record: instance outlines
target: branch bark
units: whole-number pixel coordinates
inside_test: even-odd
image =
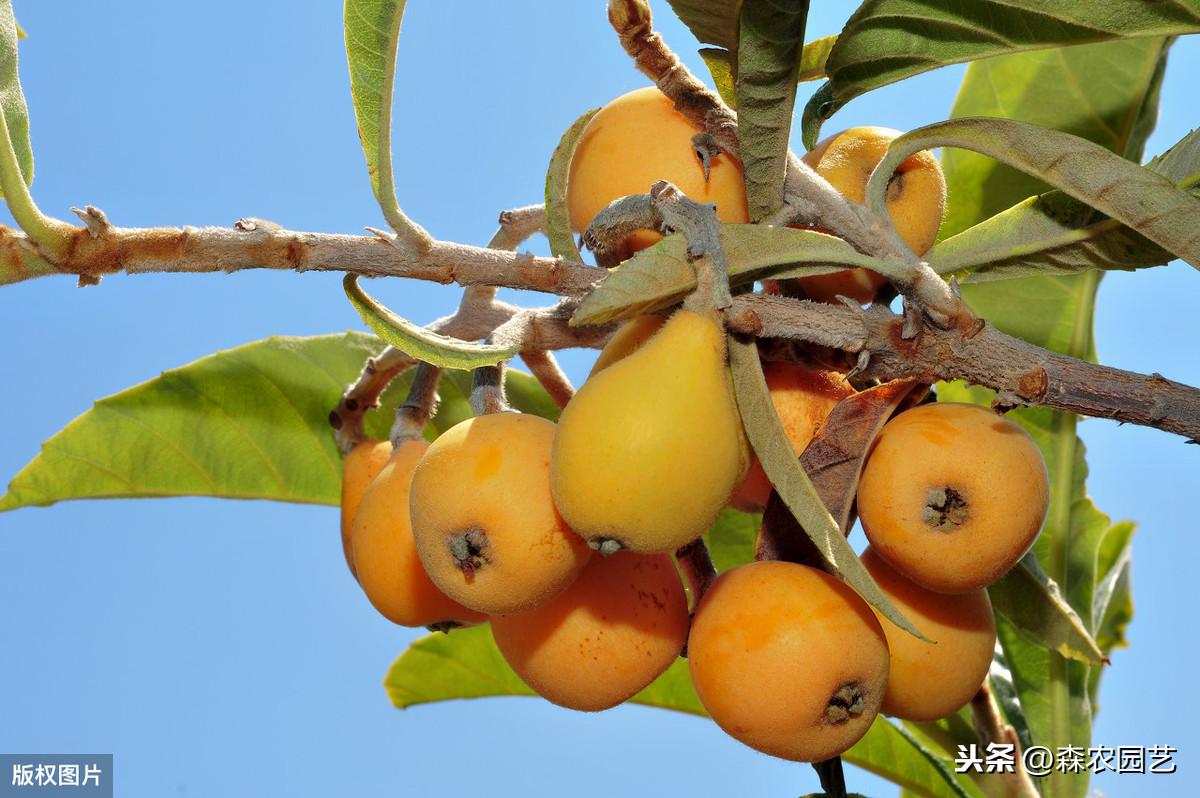
[[[928,383],[957,378],[998,391],[997,404],[1004,408],[1025,405],[1042,405],[1066,411],[1152,427],[1182,435],[1194,443],[1200,442],[1200,391],[1154,373],[1148,376],[1096,364],[1049,351],[1010,336],[982,322],[970,333],[921,326],[914,338],[904,338],[904,318],[877,304],[865,310],[753,293],[736,297],[727,317],[731,329],[765,338],[787,339],[831,347],[859,354],[859,374],[886,381],[907,378]]]
[[[381,230],[370,236],[292,231],[265,220],[245,218],[230,228],[122,228],[106,223],[71,229],[70,243],[61,257],[37,257],[37,247],[22,233],[10,230],[0,233],[0,284],[52,273],[43,264],[49,260],[55,272],[74,275],[94,284],[102,276],[117,273],[185,272],[190,273],[229,272],[260,268],[296,271],[339,271],[371,277],[386,276],[408,277],[446,284],[494,286],[580,296],[605,275],[605,270],[566,260],[436,240],[417,248]],[[90,207],[86,214],[102,219],[102,213]]]

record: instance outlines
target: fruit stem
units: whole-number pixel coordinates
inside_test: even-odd
[[[817,773],[823,793],[832,798],[846,798],[847,794],[845,778],[840,756],[819,762],[815,762],[811,765]]]
[[[692,597],[692,606],[693,610],[716,578],[717,572],[703,538],[699,538],[694,541],[678,549],[675,554],[686,584]]]
[[[438,390],[442,369],[427,363],[422,362],[416,367],[408,395],[404,403],[397,409],[395,420],[390,433],[390,439],[394,448],[407,441],[421,437],[426,426],[435,413],[439,399]]]
[[[470,401],[472,407],[476,415],[482,415],[512,411],[506,397],[504,385],[504,370],[506,364],[502,363],[492,366],[487,366],[479,368],[474,371],[473,385]]]

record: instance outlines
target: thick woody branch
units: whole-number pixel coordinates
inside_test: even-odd
[[[1049,351],[1006,334],[982,322],[971,331],[943,330],[923,325],[911,339],[904,336],[904,318],[877,304],[866,310],[760,294],[736,296],[726,318],[731,329],[765,338],[789,339],[831,347],[858,354],[860,375],[883,380],[910,378],[926,383],[959,379],[996,390],[999,407],[1034,405],[1157,428],[1200,442],[1200,390],[1167,379],[1158,374],[1144,375],[1095,364]]]
[[[232,272],[258,268],[297,271],[339,271],[365,276],[401,276],[447,284],[497,286],[567,295],[583,295],[606,272],[581,263],[502,250],[441,241],[412,243],[378,230],[371,236],[289,231],[270,221],[243,218],[230,228],[120,228],[112,225],[91,207],[85,213],[98,220],[86,227],[75,228],[64,255],[50,259],[56,272],[77,275],[93,283],[102,276],[123,271],[132,274],[155,272]],[[36,249],[22,233],[10,232],[0,238],[0,283],[47,273],[45,268],[31,269],[25,254]]]

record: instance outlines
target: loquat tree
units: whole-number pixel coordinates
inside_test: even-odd
[[[0,285],[68,275],[87,287],[118,273],[278,270],[344,272],[344,295],[372,332],[264,340],[215,354],[104,400],[65,427],[11,481],[0,511],[84,498],[195,496],[270,499],[341,507],[340,548],[330,528],[329,557],[344,559],[365,603],[399,626],[430,628],[386,672],[386,690],[395,706],[487,696],[538,694],[570,710],[601,711],[629,702],[707,717],[736,740],[779,759],[812,764],[823,795],[847,796],[846,761],[898,784],[906,796],[1085,796],[1091,770],[1062,763],[1089,748],[1101,675],[1132,617],[1130,523],[1113,523],[1087,498],[1079,417],[1114,419],[1200,444],[1200,389],[1095,362],[1091,313],[1102,274],[1183,261],[1200,269],[1200,135],[1194,132],[1150,159],[1143,158],[1173,37],[1200,32],[1200,0],[1154,3],[1114,0],[865,0],[836,36],[805,42],[808,0],[669,0],[668,6],[700,41],[708,75],[694,75],[655,30],[647,0],[608,0],[608,31],[649,84],[579,116],[547,158],[542,201],[504,211],[487,247],[437,239],[399,207],[391,145],[394,72],[404,1],[346,0],[344,15],[351,95],[371,187],[388,227],[358,235],[300,231],[251,217],[228,227],[118,227],[99,207],[72,208],[81,225],[46,214],[33,199],[30,123],[16,69],[19,31],[10,1],[0,0],[0,188],[16,226],[0,230]],[[942,66],[971,62],[947,120],[907,132],[862,126],[821,134],[853,98]],[[462,288],[457,312],[421,326],[395,313],[363,287],[362,278],[426,280]],[[1036,89],[1047,81],[1088,79],[1102,70],[1137,76],[1095,89],[1097,126],[1078,125],[1079,109],[1050,107]],[[555,356],[568,349],[604,350],[577,393]],[[282,401],[249,390],[244,362],[290,388]],[[798,114],[805,155],[789,150],[799,87],[819,82]],[[972,768],[967,752],[1007,749],[1009,768]],[[525,307],[498,297],[499,288],[550,295],[545,306]],[[180,378],[204,387],[206,406],[172,387]],[[535,234],[546,237],[549,256],[517,251]],[[323,457],[340,463],[333,476],[313,463]]]

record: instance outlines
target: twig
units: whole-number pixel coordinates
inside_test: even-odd
[[[1157,428],[1200,442],[1200,391],[1155,374],[1147,376],[1076,359],[1044,349],[1004,333],[980,320],[972,335],[924,326],[913,339],[904,338],[904,318],[877,304],[865,310],[752,293],[735,297],[727,316],[730,329],[767,338],[785,338],[858,353],[861,377],[887,380],[909,378],[926,383],[957,379],[997,390],[997,405],[1002,409],[1024,405],[1042,405],[1066,411]]]
[[[1019,738],[1014,728],[1003,720],[998,706],[986,681],[972,700],[970,706],[976,729],[984,746],[990,743],[999,743],[1013,746],[1015,769],[1001,776],[1010,784],[1012,790],[1009,794],[1017,798],[1040,798],[1040,794],[1024,766]]]
[[[576,392],[569,379],[559,366],[557,361],[549,351],[538,349],[527,349],[521,352],[521,357],[530,371],[560,408],[564,408]]]

